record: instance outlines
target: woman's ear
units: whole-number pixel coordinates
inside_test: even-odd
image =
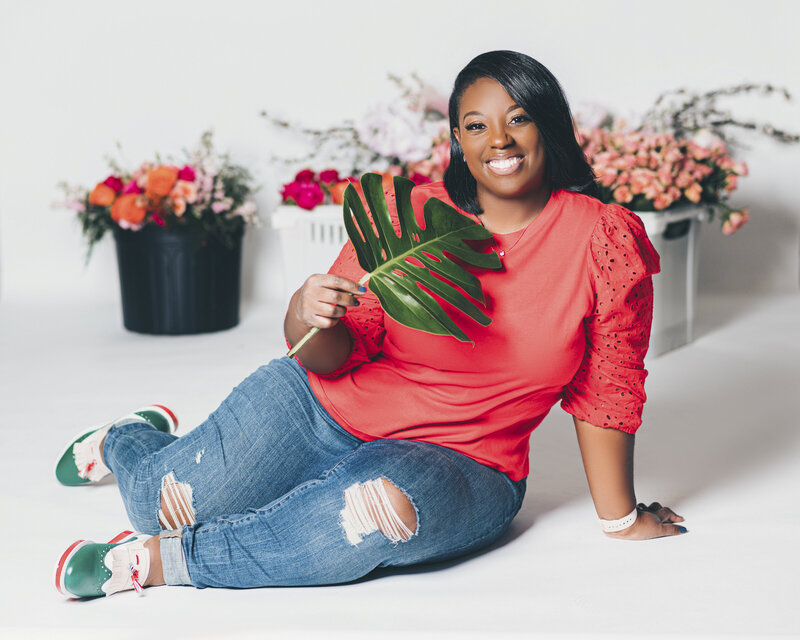
[[[454,136],[459,144],[460,145],[461,144],[460,137],[460,131],[458,127],[454,127],[452,131]]]

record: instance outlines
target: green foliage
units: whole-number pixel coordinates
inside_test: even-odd
[[[411,194],[414,184],[406,178],[394,177],[394,187],[400,234],[395,232],[387,205],[380,175],[369,173],[361,177],[361,186],[373,220],[368,216],[354,186],[350,184],[344,193],[344,223],[362,268],[369,273],[369,287],[379,299],[385,313],[403,325],[437,335],[450,335],[463,342],[473,342],[444,311],[437,300],[426,291],[423,286],[485,327],[492,321],[471,299],[483,302],[484,298],[478,277],[463,268],[459,262],[486,269],[501,269],[502,264],[496,253],[480,253],[465,242],[487,239],[492,236],[487,230],[437,198],[429,198],[423,205],[424,229],[418,225],[411,203]]]

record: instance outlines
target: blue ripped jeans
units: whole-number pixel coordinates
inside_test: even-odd
[[[362,577],[377,567],[398,566],[442,560],[465,554],[490,544],[504,532],[520,508],[525,491],[525,479],[515,482],[502,473],[443,446],[414,441],[387,439],[365,442],[348,433],[325,411],[311,391],[305,370],[291,359],[281,358],[261,367],[239,384],[206,421],[180,438],[161,432],[146,424],[130,424],[110,429],[103,449],[106,462],[115,475],[132,525],[139,531],[161,535],[161,556],[166,584],[189,584],[199,587],[247,587],[289,585],[318,585],[346,582]],[[358,490],[384,478],[405,494],[416,512],[416,528],[399,537],[378,515],[379,499]],[[162,480],[168,475],[185,488],[184,516],[193,511],[192,524],[167,532],[159,521]]]

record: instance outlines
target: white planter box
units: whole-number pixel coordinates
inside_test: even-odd
[[[665,212],[637,212],[643,221],[651,242],[661,257],[662,272],[653,277],[654,291],[654,314],[649,355],[657,356],[692,341],[696,291],[700,224],[707,215],[704,208],[693,206],[673,209]],[[280,206],[269,218],[272,228],[279,230],[284,274],[283,294],[286,302],[310,274],[327,272],[347,238],[342,219],[342,205],[322,205],[309,212],[294,206]]]

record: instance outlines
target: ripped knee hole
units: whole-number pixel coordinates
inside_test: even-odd
[[[193,495],[191,486],[187,483],[177,482],[174,473],[170,472],[162,478],[160,508],[158,512],[159,525],[164,529],[171,530],[195,523],[195,512],[193,506]]]
[[[398,488],[384,477],[362,483],[356,483],[346,489],[344,495],[345,507],[340,513],[342,526],[349,542],[354,545],[362,541],[364,536],[379,530],[390,540],[395,543],[409,540],[417,530],[417,517],[415,508],[409,498]]]

